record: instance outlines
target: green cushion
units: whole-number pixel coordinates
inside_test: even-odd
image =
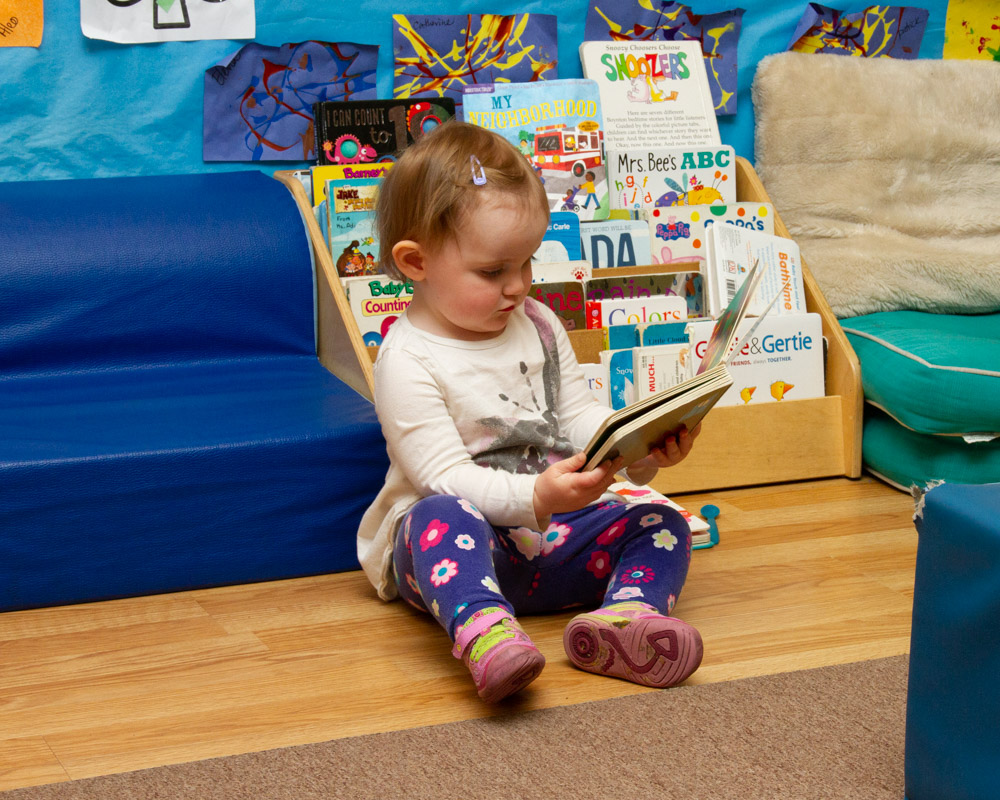
[[[1000,313],[980,315],[949,315],[910,311],[891,311],[844,319],[840,321],[861,363],[862,381],[866,401],[884,410],[902,424],[920,433],[939,434],[1000,433]]]
[[[901,425],[876,408],[869,406],[865,409],[862,452],[864,464],[871,471],[903,489],[916,485],[922,488],[929,482],[940,480],[952,483],[975,484],[1000,482],[1000,439],[977,443],[968,443],[962,437],[929,435],[917,433]]]

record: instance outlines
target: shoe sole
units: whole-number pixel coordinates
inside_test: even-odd
[[[658,688],[673,686],[683,681],[697,670],[703,658],[703,642],[696,628],[680,620],[662,616],[629,620],[626,624],[613,624],[598,616],[582,615],[571,620],[564,633],[564,648],[571,662],[577,667],[588,672],[620,678],[642,685]]]
[[[486,684],[477,693],[486,702],[495,703],[523,689],[538,677],[545,664],[545,657],[535,648],[511,646],[503,649],[494,656],[487,669]]]

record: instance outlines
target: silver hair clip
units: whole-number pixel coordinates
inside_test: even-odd
[[[470,156],[470,161],[473,183],[478,186],[486,186],[487,180],[484,169],[475,154]]]

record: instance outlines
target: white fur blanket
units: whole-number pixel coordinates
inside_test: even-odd
[[[838,318],[885,310],[912,309],[943,313],[976,313],[1000,311],[1000,64],[986,61],[873,59],[787,52],[762,59],[751,87],[756,117],[755,166],[777,210]]]

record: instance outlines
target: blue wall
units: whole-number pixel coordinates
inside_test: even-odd
[[[48,0],[45,5],[45,29],[41,48],[0,48],[0,181],[213,171],[251,168],[248,163],[204,163],[201,156],[203,76],[206,69],[237,50],[244,42],[227,40],[128,45],[85,39],[79,27],[79,4],[68,0]],[[380,44],[378,97],[392,97],[391,13],[440,13],[441,3],[428,0],[360,0],[256,0],[257,42],[273,45],[310,39]],[[749,89],[756,63],[765,55],[784,50],[806,3],[802,0],[747,0],[739,49],[738,115],[720,118],[721,137],[741,154],[753,160],[753,117]],[[448,6],[449,13],[555,13],[559,19],[559,78],[582,77],[577,50],[583,34],[588,0],[495,0],[475,2],[456,0]],[[947,0],[920,3],[931,14],[920,57],[940,58]],[[738,4],[716,0],[696,0],[692,6],[699,14],[725,10]],[[300,166],[291,162],[269,162],[257,165],[268,172]],[[855,12],[865,6],[857,3],[844,9]]]

